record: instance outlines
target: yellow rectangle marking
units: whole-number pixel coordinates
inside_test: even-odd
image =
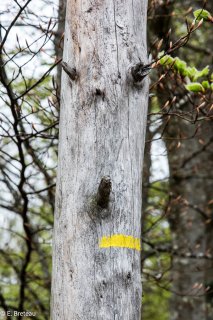
[[[141,250],[140,239],[138,238],[134,238],[133,236],[129,236],[120,234],[115,234],[117,235],[113,235],[106,237],[107,236],[102,237],[102,238],[99,245],[100,248],[119,247],[134,249],[139,251]]]

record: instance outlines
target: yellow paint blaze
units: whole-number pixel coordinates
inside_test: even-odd
[[[140,251],[141,247],[139,238],[135,238],[132,236],[128,236],[120,234],[116,234],[118,235],[113,235],[106,237],[105,235],[101,240],[99,246],[101,248],[117,247],[121,247],[125,248],[134,249]]]

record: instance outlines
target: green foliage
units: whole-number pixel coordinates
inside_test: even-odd
[[[153,182],[149,190],[149,192],[148,197],[149,197],[147,209],[148,214],[146,218],[146,223],[145,230],[150,230],[148,236],[152,238],[153,240],[154,238],[153,243],[158,242],[169,242],[171,238],[169,227],[167,222],[162,214],[165,212],[165,208],[167,204],[168,200],[168,182],[162,181],[156,181],[158,182]]]
[[[188,74],[187,75],[192,81],[196,81],[197,79],[208,75],[209,71],[209,66],[206,66],[206,67],[199,71],[200,70],[198,70],[194,67],[188,67],[187,70]]]
[[[169,227],[164,215],[168,200],[168,182],[159,181],[153,182],[149,190],[147,212],[144,229],[144,238],[143,251],[145,255],[150,252],[150,257],[145,260],[143,271],[143,296],[142,319],[145,320],[169,320],[170,311],[169,304],[169,299],[171,295],[168,286],[168,274],[167,270],[170,270],[170,255],[165,252],[156,252],[146,241],[147,238],[149,243],[150,241],[157,249],[158,245],[163,246],[171,242],[171,235]]]
[[[38,98],[43,100],[45,99],[49,96],[49,92],[47,92],[47,88],[49,88],[52,80],[52,77],[49,75],[47,75],[39,84],[34,87],[32,91],[33,95],[40,97]],[[17,93],[18,95],[36,84],[39,80],[38,76],[37,78],[29,78],[28,80],[26,77],[24,82],[23,79],[19,81],[17,79],[17,81],[13,83],[13,88]],[[27,99],[30,98],[31,94],[31,91],[26,97]]]
[[[193,13],[194,16],[197,21],[199,21],[203,19],[204,20],[209,20],[211,19],[211,15],[207,10],[201,9],[197,9],[199,10],[195,10]]]
[[[169,66],[173,64],[174,62],[174,58],[169,55],[168,54],[164,55],[164,52],[160,52],[158,56],[160,59],[159,61],[161,65]]]
[[[168,290],[164,290],[159,286],[157,281],[154,281],[150,279],[147,281],[143,282],[143,291],[144,293],[142,301],[142,319],[145,320],[169,320],[170,318],[170,312],[169,301],[171,294],[172,293]]]
[[[187,66],[186,62],[182,60],[177,57],[174,60],[174,67],[179,73],[180,74],[184,76],[187,76],[188,74]]]
[[[189,91],[197,93],[199,92],[203,92],[205,91],[204,88],[201,83],[196,82],[192,82],[190,83],[186,85],[185,84],[185,88]]]
[[[209,82],[205,80],[206,81],[202,81],[202,85],[204,89],[210,89],[210,87],[211,87]]]
[[[160,60],[159,61],[159,62],[161,65],[173,67],[181,76],[188,77],[191,81],[195,81],[199,78],[206,76],[209,74],[209,66],[207,66],[201,70],[199,70],[195,67],[193,67],[187,66],[187,63],[183,60],[182,60],[178,57],[176,57],[174,58],[169,55],[163,55],[162,51],[159,55]]]
[[[202,70],[198,70],[197,68],[193,66],[193,67],[188,66],[186,62],[178,57],[173,58],[169,55],[164,55],[164,52],[160,52],[162,53],[159,53],[159,59],[160,57],[159,63],[164,66],[168,66],[174,70],[175,70],[183,77],[189,78],[188,79],[192,82],[184,86],[189,91],[197,93],[200,92],[204,92],[209,89],[213,87],[207,80],[203,80],[202,83],[196,82],[199,78],[202,78],[208,76],[209,72],[209,66],[205,66]],[[212,79],[212,74],[211,77]]]

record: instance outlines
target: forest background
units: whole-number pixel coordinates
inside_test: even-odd
[[[213,160],[212,151],[213,134],[212,125],[212,43],[211,39],[212,23],[212,2],[204,1],[150,0],[148,11],[148,47],[150,59],[150,93],[143,182],[142,239],[143,320],[200,319],[209,320],[213,318],[213,260],[212,171]],[[53,221],[56,170],[57,166],[58,126],[59,119],[61,64],[65,15],[65,1],[9,1],[0,4],[0,82],[1,97],[0,104],[0,185],[1,189],[0,200],[0,307],[2,311],[27,310],[37,313],[36,319],[49,319],[49,310],[51,275],[51,245]]]

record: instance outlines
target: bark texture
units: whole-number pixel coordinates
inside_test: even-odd
[[[54,43],[55,52],[56,56],[56,59],[59,60],[62,58],[63,51],[64,35],[65,23],[66,3],[67,0],[59,0],[58,13],[58,28],[55,34]],[[61,86],[61,84],[62,65],[58,64],[57,67],[57,71],[55,80],[55,85],[56,95],[54,98],[55,105],[57,110],[59,111],[60,107]]]
[[[63,50],[64,36],[65,22],[66,4],[67,0],[59,0],[58,13],[58,28],[56,32],[54,42],[56,57],[58,60],[62,58]],[[57,67],[57,74],[56,79],[59,92],[60,94],[61,82],[61,71],[62,69],[60,64],[58,64]]]
[[[132,67],[140,63],[147,63],[146,38],[146,20],[147,2],[139,0],[133,1],[124,0],[110,1],[68,0],[67,5],[66,23],[64,45],[64,62],[78,74],[75,80],[71,79],[66,71],[62,73],[62,85],[59,148],[59,155],[53,249],[52,319],[107,320],[140,320],[141,299],[142,293],[140,267],[140,251],[129,248],[113,246],[106,248],[100,248],[101,238],[116,235],[121,235],[140,239],[141,231],[141,205],[142,166],[148,96],[148,80],[146,76],[140,83],[135,83],[131,73]]]
[[[207,315],[211,312],[206,300],[206,293],[207,281],[211,282],[210,276],[212,273],[212,249],[209,235],[212,230],[212,220],[209,203],[212,194],[213,180],[212,172],[209,170],[213,165],[212,148],[213,138],[211,120],[202,123],[198,128],[196,135],[190,139],[182,140],[180,145],[177,140],[167,144],[169,150],[170,182],[170,190],[174,199],[172,203],[169,218],[173,239],[173,247],[180,255],[173,258],[172,283],[172,288],[174,293],[172,301],[172,320],[190,319],[194,320],[209,319]],[[196,128],[193,124],[179,119],[174,119],[169,123],[168,132],[170,137],[179,137],[183,139],[188,138],[193,136]]]

